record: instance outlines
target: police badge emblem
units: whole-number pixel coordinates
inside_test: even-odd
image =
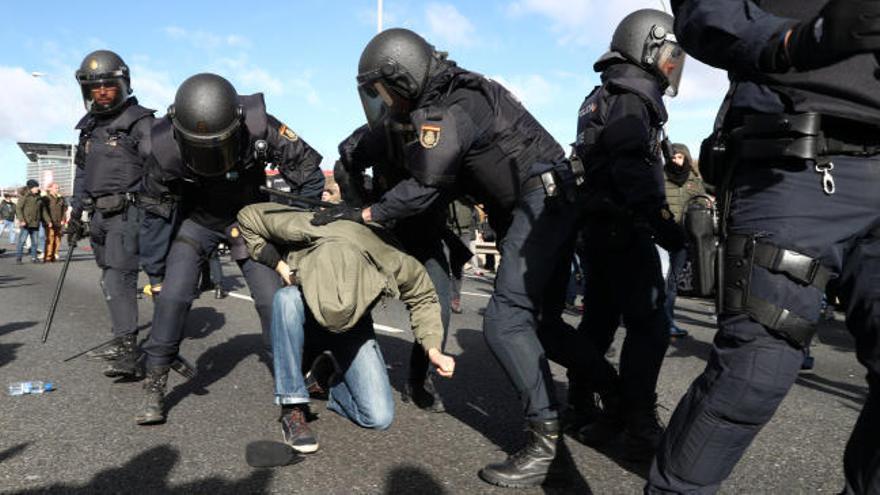
[[[420,143],[424,148],[429,149],[434,148],[439,143],[441,127],[433,125],[428,125],[426,124],[421,126],[420,130],[419,139]]]
[[[279,132],[283,137],[292,142],[298,141],[298,135],[284,124],[282,124],[279,129]]]
[[[94,70],[98,69],[99,64],[97,60],[97,59],[92,58],[89,64],[89,68],[92,70]]]

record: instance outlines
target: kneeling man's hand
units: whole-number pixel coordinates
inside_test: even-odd
[[[455,361],[453,357],[442,353],[437,348],[433,348],[428,351],[428,357],[431,363],[436,367],[438,375],[439,375],[445,378],[450,378],[453,376],[455,365]]]

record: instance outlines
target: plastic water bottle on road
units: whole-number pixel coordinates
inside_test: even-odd
[[[8,387],[8,395],[12,396],[16,396],[28,394],[41,394],[55,389],[54,385],[50,382],[36,381],[25,381],[23,382],[19,382],[11,383]]]

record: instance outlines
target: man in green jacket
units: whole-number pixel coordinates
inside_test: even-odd
[[[43,202],[40,196],[39,183],[35,180],[31,179],[26,182],[26,187],[22,192],[16,206],[16,215],[19,220],[19,225],[21,229],[17,245],[16,254],[16,260],[18,264],[22,264],[23,249],[27,238],[30,237],[31,241],[30,253],[32,262],[37,264],[37,236],[41,222]]]
[[[664,169],[665,175],[665,186],[667,202],[676,222],[682,225],[688,203],[696,196],[706,196],[706,191],[702,180],[693,167],[691,155],[686,145],[679,143],[671,145],[673,153],[671,162],[667,163]],[[674,319],[674,310],[677,293],[678,278],[687,261],[688,252],[686,247],[669,253],[669,269],[666,280],[666,297],[665,307],[670,323],[670,337],[684,337],[688,335],[687,331],[677,326]]]
[[[350,222],[336,222],[323,226],[311,226],[312,213],[285,208],[274,203],[248,205],[238,213],[240,231],[252,258],[276,270],[288,286],[278,291],[273,300],[271,330],[275,376],[275,400],[282,408],[282,431],[286,442],[299,452],[310,453],[318,449],[316,437],[307,426],[309,391],[315,385],[329,393],[328,408],[366,428],[387,429],[393,420],[393,398],[384,362],[373,331],[370,310],[383,296],[400,298],[409,309],[412,331],[440,376],[451,377],[456,366],[453,358],[440,352],[443,331],[437,294],[422,264],[384,241],[372,227]],[[313,384],[308,387],[302,373],[303,343],[306,338],[319,342],[320,347],[330,351],[319,356],[307,377]]]

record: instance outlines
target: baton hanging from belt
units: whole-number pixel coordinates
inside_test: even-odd
[[[287,192],[282,190],[264,186],[260,186],[260,191],[270,194],[279,196],[288,199],[312,206],[315,206],[323,208],[328,208],[337,206],[336,204],[305,197]]]

